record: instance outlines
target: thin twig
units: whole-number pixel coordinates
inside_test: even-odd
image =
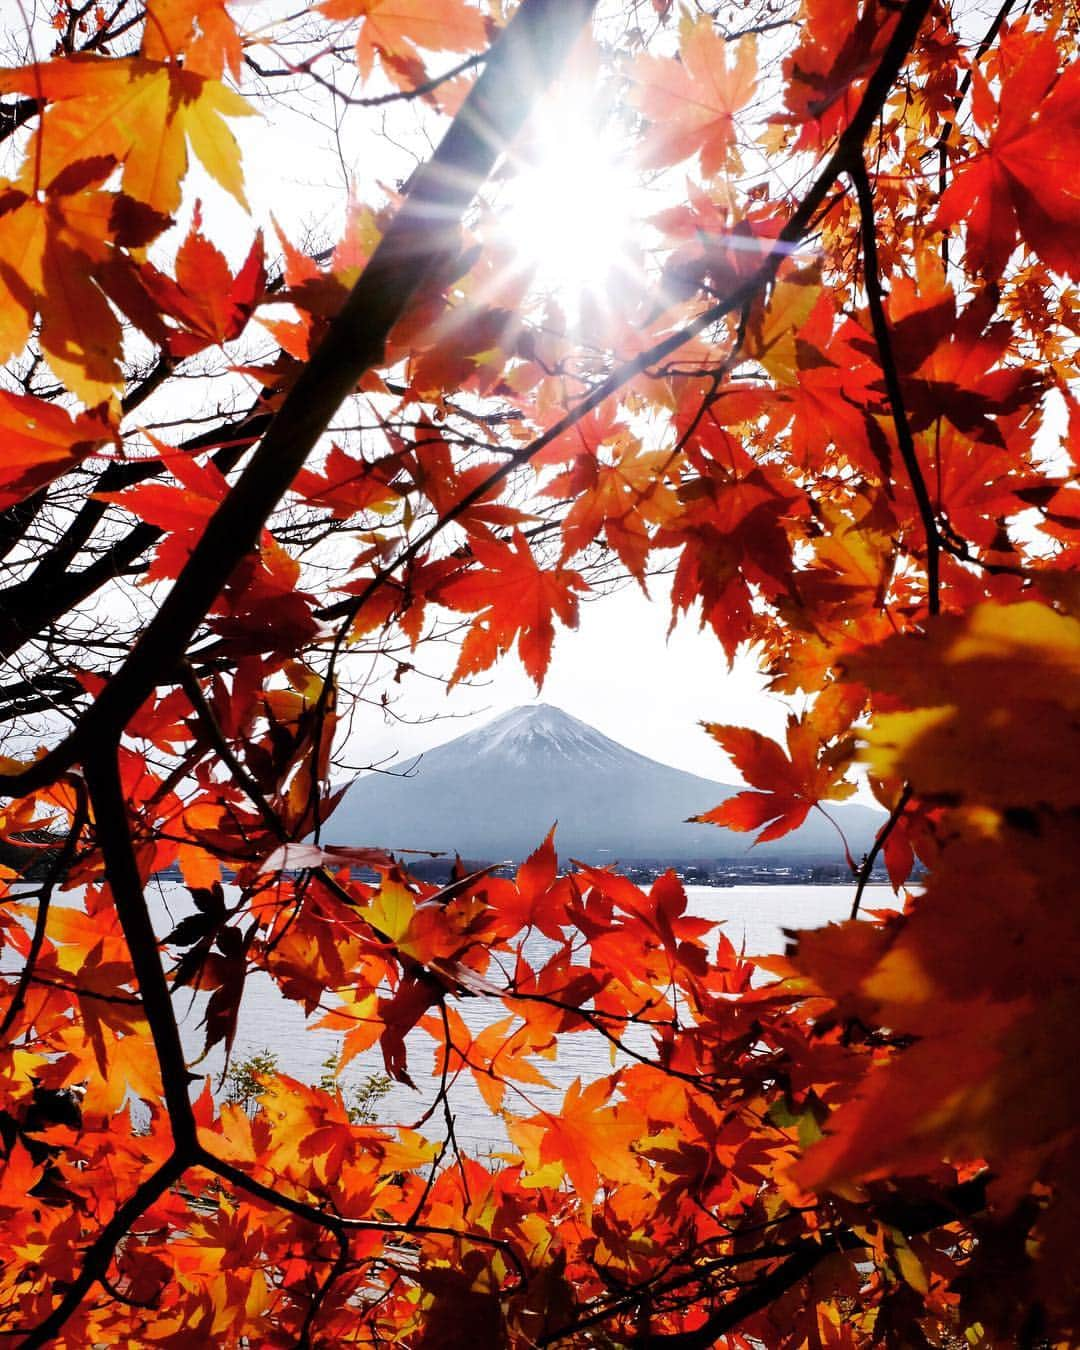
[[[247,53],[244,57],[245,64],[262,78],[308,76],[340,102],[355,108],[375,108],[398,102],[425,97],[459,76],[485,63],[489,58],[491,52],[485,51],[467,57],[449,70],[404,90],[398,90],[381,95],[357,96],[347,94],[315,70],[312,62],[299,63],[294,66],[288,64],[278,70],[262,67]]]
[[[0,1024],[0,1045],[4,1041],[25,1002],[28,987],[34,977],[35,966],[45,939],[51,898],[57,882],[66,872],[74,857],[79,838],[88,820],[88,802],[86,785],[82,778],[72,774],[71,778],[76,794],[76,806],[71,825],[63,845],[53,861],[38,897],[34,929],[28,951],[14,992]]]
[[[81,1000],[91,1000],[119,1006],[142,1007],[141,1001],[136,995],[114,993],[109,994],[71,983],[35,974],[29,977],[29,984],[51,987],[76,996]]]
[[[858,917],[863,894],[868,883],[876,860],[895,828],[912,796],[913,789],[908,783],[903,789],[887,819],[878,831],[871,848],[864,859],[857,873],[857,886],[849,918],[853,920]]]

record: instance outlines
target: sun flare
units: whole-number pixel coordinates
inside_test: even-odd
[[[626,142],[599,118],[589,99],[571,95],[555,101],[538,132],[514,159],[501,208],[501,232],[521,267],[531,273],[537,288],[553,295],[572,314],[588,295],[601,296],[622,273],[629,280],[633,270],[633,242],[643,214],[642,189]]]

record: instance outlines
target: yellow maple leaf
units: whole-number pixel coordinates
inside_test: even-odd
[[[188,144],[213,178],[245,207],[240,149],[224,119],[254,114],[244,99],[219,81],[171,64],[135,57],[112,59],[83,55],[0,71],[0,92],[36,97],[45,103],[41,124],[29,144],[20,182],[35,191],[71,163],[108,155],[123,163],[123,190],[132,197],[168,215],[180,205],[180,186],[188,169]]]
[[[778,383],[790,386],[797,383],[798,373],[796,335],[810,315],[821,293],[821,287],[814,268],[776,282],[766,306],[753,317],[748,329],[745,349],[748,355],[756,359]]]
[[[876,716],[863,755],[877,777],[909,780],[920,794],[963,797],[997,806],[1045,804],[1063,807],[1080,803],[1080,787],[1073,767],[1080,753],[1080,732],[1075,715],[1080,707],[1080,623],[1034,601],[1015,605],[982,604],[963,617],[947,616],[934,623],[926,634],[898,636],[847,662],[848,674],[909,704],[909,709]]]
[[[387,880],[368,906],[358,912],[381,934],[394,943],[401,944],[408,934],[416,909],[415,897],[406,888],[395,882]]]

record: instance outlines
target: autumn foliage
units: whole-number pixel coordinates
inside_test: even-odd
[[[542,0],[335,0],[292,8],[217,0],[51,1],[51,29],[9,5],[0,86],[0,496],[4,893],[0,914],[0,1334],[5,1345],[824,1347],[1075,1345],[1080,1325],[1076,843],[1080,821],[1080,410],[1075,400],[1080,311],[1080,19],[1062,0],[982,9],[942,0],[816,0],[735,8],[733,30],[705,6]],[[334,757],[365,689],[356,662],[407,693],[411,664],[435,635],[454,639],[450,685],[514,659],[541,685],[558,635],[617,573],[646,588],[659,567],[671,572],[672,622],[700,624],[730,658],[749,649],[793,708],[784,743],[720,721],[707,727],[747,785],[700,818],[771,839],[853,792],[860,766],[885,811],[871,855],[851,859],[852,921],[802,934],[754,968],[715,924],[693,916],[673,874],[643,890],[612,871],[557,861],[555,835],[517,868],[424,883],[372,838],[324,849]],[[499,226],[507,159],[578,78],[603,93],[655,208],[640,224],[635,271],[571,303],[531,277]],[[181,1041],[177,1017],[195,993],[208,1050],[228,1054],[253,971],[342,1037],[341,1067],[372,1050],[422,1104],[408,1123],[358,1124],[337,1094],[271,1073],[253,1114],[231,1104]],[[399,110],[431,158],[348,202],[337,238],[311,238],[258,210],[243,137],[277,99],[345,111],[373,145]],[[480,1162],[457,1147],[450,1092],[471,1078],[506,1145]],[[539,1106],[550,1065],[580,1036],[611,1048],[611,1071]],[[190,902],[171,932],[154,932],[145,887],[175,864]],[[862,892],[880,857],[896,889],[895,911],[865,914]]]

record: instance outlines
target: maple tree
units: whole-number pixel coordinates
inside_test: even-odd
[[[937,0],[808,0],[744,11],[736,30],[702,7],[543,0],[324,0],[313,16],[216,0],[53,0],[51,38],[13,23],[1,80],[0,491],[4,896],[0,911],[0,1335],[13,1345],[813,1346],[1074,1345],[1080,1332],[1072,1227],[1080,1198],[1075,1077],[1080,636],[1077,355],[1079,14],[1058,0],[982,11]],[[853,915],[752,964],[665,874],[645,891],[611,870],[558,863],[553,834],[509,877],[492,868],[428,884],[374,840],[324,848],[320,832],[340,793],[329,781],[360,655],[407,677],[406,652],[450,625],[461,645],[451,684],[514,652],[535,682],[614,560],[637,585],[670,569],[673,624],[693,615],[729,656],[753,649],[777,691],[798,698],[784,746],[748,728],[709,724],[749,787],[700,818],[774,839],[854,789],[860,763],[886,813],[871,852],[851,864]],[[500,179],[579,63],[610,99],[638,170],[661,185],[632,280],[609,278],[575,306],[534,279],[501,230]],[[240,146],[263,101],[299,93],[374,116],[406,108],[439,143],[424,164],[369,203],[354,193],[338,240],[311,242],[251,209]],[[422,1120],[393,1126],[359,1118],[338,1091],[266,1069],[248,1112],[216,1090],[180,1040],[180,1001],[200,995],[206,1051],[231,1049],[248,975],[257,970],[342,1041],[338,1070],[377,1047],[389,1075],[426,1093]],[[483,1162],[458,1149],[449,1089],[471,1078],[507,1143]],[[590,1035],[613,1050],[613,1070],[540,1106],[551,1061]],[[151,876],[177,865],[191,909],[169,933],[155,932],[145,894]],[[860,912],[879,856],[898,895],[893,912]],[[246,220],[242,248],[226,237],[224,211]],[[192,379],[206,390],[206,416],[188,406]]]

